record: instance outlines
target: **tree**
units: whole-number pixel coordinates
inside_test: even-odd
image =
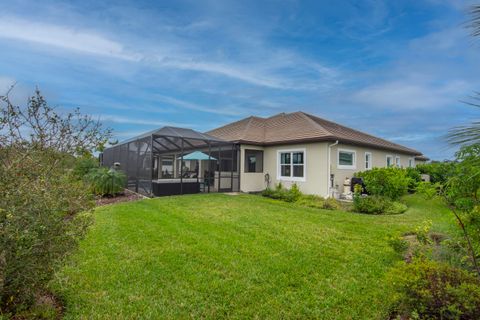
[[[21,312],[32,305],[39,293],[44,291],[56,268],[75,247],[78,241],[84,234],[91,221],[89,211],[94,205],[87,185],[74,176],[73,165],[75,157],[86,154],[92,154],[97,150],[102,148],[111,136],[111,130],[103,128],[100,122],[81,114],[78,109],[63,114],[48,105],[38,89],[25,106],[16,106],[10,101],[11,90],[0,98],[0,315],[6,313],[21,316]]]

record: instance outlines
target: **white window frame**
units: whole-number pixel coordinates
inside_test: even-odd
[[[365,152],[364,165],[365,163],[365,169],[368,170],[372,169],[372,161],[373,157],[371,152]],[[367,160],[367,155],[369,159],[367,162]],[[367,168],[367,163],[368,163],[369,166]]]
[[[386,155],[386,167],[392,167],[394,164],[394,157],[391,155]],[[391,158],[391,162],[390,166],[388,163],[388,159]]]
[[[408,166],[412,168],[415,167],[415,159],[413,158],[408,158]]]
[[[399,156],[395,156],[395,165],[397,168],[401,168],[402,167],[401,164],[401,157]]]
[[[282,181],[306,182],[307,170],[307,155],[306,150],[305,148],[302,148],[298,149],[283,149],[277,150],[277,180]],[[293,177],[293,153],[297,153],[295,152],[303,152],[303,177]],[[282,176],[281,173],[281,154],[283,153],[291,153],[291,176]]]
[[[337,168],[340,169],[347,169],[356,170],[356,161],[357,159],[356,152],[355,150],[347,149],[340,149],[340,147],[337,151]],[[353,154],[353,164],[351,165],[341,165],[340,162],[340,152],[351,153]]]

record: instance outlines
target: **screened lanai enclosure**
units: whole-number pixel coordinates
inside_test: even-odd
[[[164,127],[125,141],[104,150],[101,156],[102,165],[124,171],[127,177],[126,187],[130,190],[150,197],[157,196],[198,193],[205,192],[234,192],[239,190],[239,152],[238,145],[190,129],[171,127]]]

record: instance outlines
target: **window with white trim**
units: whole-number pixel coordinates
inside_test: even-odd
[[[400,156],[396,156],[395,159],[395,166],[399,168],[401,167],[401,165]]]
[[[393,164],[393,156],[389,155],[387,155],[386,158],[386,165],[387,167],[391,167]]]
[[[291,151],[278,151],[279,161],[279,178],[294,180],[301,180],[305,179],[305,151],[301,150],[295,150]]]
[[[356,169],[356,152],[352,150],[338,149],[337,166],[340,169]]]
[[[368,170],[372,168],[372,153],[368,152],[365,152],[365,169]]]
[[[409,158],[408,161],[408,166],[410,167],[414,167],[414,158]]]

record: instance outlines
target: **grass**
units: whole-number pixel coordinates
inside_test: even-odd
[[[387,244],[388,236],[410,231],[426,220],[433,220],[433,230],[449,232],[453,225],[452,218],[440,204],[412,196],[405,198],[410,208],[404,215],[374,216],[309,208],[252,195],[234,195],[210,194],[152,199],[103,207],[96,209],[96,222],[76,253],[57,277],[53,286],[66,302],[65,319],[174,318],[308,318],[333,319],[381,319],[387,316],[391,289],[382,281],[387,271],[401,259]]]

